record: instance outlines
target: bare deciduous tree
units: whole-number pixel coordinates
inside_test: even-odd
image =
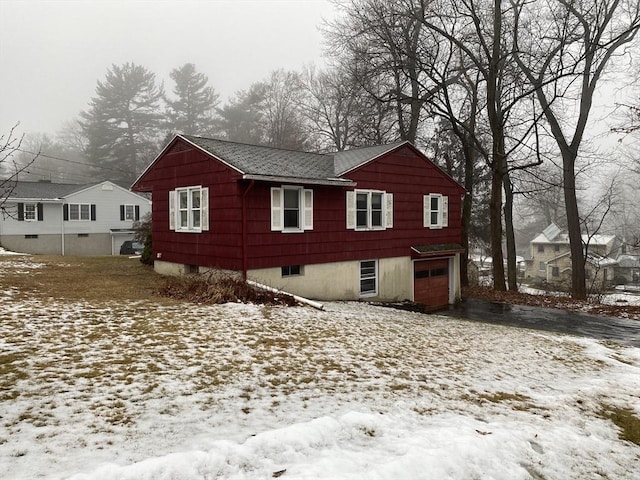
[[[12,127],[9,133],[5,135],[0,135],[0,213],[3,217],[12,216],[13,212],[8,211],[6,207],[6,202],[14,190],[20,174],[28,168],[37,158],[39,154],[35,154],[28,162],[18,163],[15,158],[16,154],[20,151],[21,145],[25,135],[17,136],[16,131],[17,125]]]
[[[584,258],[579,210],[576,192],[576,162],[585,133],[597,85],[615,54],[624,46],[632,42],[640,28],[640,3],[635,0],[535,0],[510,0],[515,14],[514,35],[514,59],[535,92],[545,118],[561,152],[563,163],[563,184],[572,262],[572,297],[586,298]],[[574,118],[568,118],[565,112],[575,110]]]

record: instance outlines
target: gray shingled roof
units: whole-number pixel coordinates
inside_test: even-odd
[[[187,135],[182,135],[183,138],[247,175],[272,176],[322,180],[339,178],[344,173],[395,148],[405,142],[397,142],[393,144],[362,148],[330,154],[321,154],[280,149],[271,147],[251,145],[209,138]]]
[[[213,155],[238,170],[243,174],[271,176],[275,175],[286,177],[323,179],[335,178],[332,156],[328,155],[294,151],[262,146],[251,145],[188,135],[182,135],[185,139]]]
[[[360,165],[396,148],[406,141],[398,141],[391,144],[354,149],[338,152],[334,154],[334,167],[336,175],[341,175]]]
[[[48,200],[57,199],[86,188],[95,184],[85,184],[85,185],[44,182],[35,182],[17,181],[9,197],[10,199],[35,199]]]

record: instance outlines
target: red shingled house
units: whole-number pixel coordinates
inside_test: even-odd
[[[461,203],[465,190],[407,141],[328,154],[314,154],[178,134],[133,184],[132,191],[152,193],[153,252],[156,271],[165,274],[180,274],[216,268],[242,272],[245,277],[298,295],[320,300],[354,300],[363,298],[384,301],[411,300],[435,307],[445,306],[460,298]]]

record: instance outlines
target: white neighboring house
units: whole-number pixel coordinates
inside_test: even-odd
[[[530,242],[531,259],[526,260],[525,278],[543,280],[548,283],[568,283],[571,279],[571,266],[570,244],[568,234],[555,224],[553,223]],[[618,264],[616,257],[621,253],[621,243],[615,235],[595,235],[589,236],[583,233],[582,238],[585,254],[585,275],[589,283],[597,283],[607,285],[613,282],[616,268]]]
[[[151,211],[151,200],[108,181],[91,184],[79,185],[44,182],[25,182],[17,181],[4,204],[7,215],[0,216],[0,244],[6,249],[18,252],[39,254],[80,255],[118,255],[123,242],[134,239],[133,223]]]

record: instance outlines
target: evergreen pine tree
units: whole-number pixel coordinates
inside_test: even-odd
[[[167,115],[169,129],[174,132],[199,135],[204,134],[212,134],[215,130],[214,112],[218,102],[218,97],[213,88],[207,85],[208,81],[207,76],[196,71],[195,64],[187,63],[182,66],[171,71],[170,76],[175,83],[173,91],[176,100],[166,99],[168,107]]]
[[[89,109],[80,113],[82,130],[87,139],[86,156],[91,163],[102,167],[98,172],[99,177],[127,183],[132,182],[158,152],[158,142],[161,131],[161,118],[160,103],[163,97],[162,85],[158,86],[155,80],[155,75],[143,67],[132,63],[126,63],[122,65],[114,65],[108,70],[104,81],[97,81],[96,96],[92,98]]]

